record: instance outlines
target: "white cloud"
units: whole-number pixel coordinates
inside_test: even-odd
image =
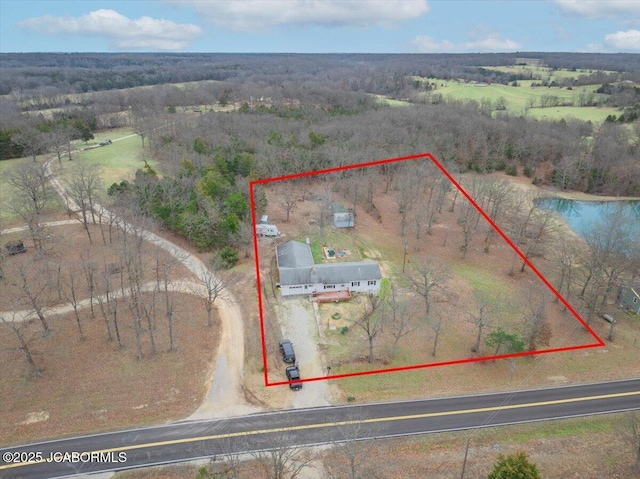
[[[553,0],[559,7],[562,12],[592,19],[611,18],[629,21],[636,23],[640,22],[640,2],[636,0]]]
[[[424,53],[455,53],[478,52],[506,52],[517,51],[521,49],[522,45],[512,40],[501,38],[497,33],[484,30],[481,32],[476,32],[472,34],[472,41],[455,43],[447,40],[437,40],[429,36],[418,36],[413,39],[412,43],[417,52]]]
[[[110,41],[110,48],[117,50],[156,50],[173,51],[186,49],[191,41],[202,34],[200,27],[192,24],[179,24],[165,19],[156,19],[146,16],[132,20],[113,10],[100,9],[78,17],[57,17],[49,15],[26,19],[18,23],[18,26],[46,35],[93,35],[105,37]]]
[[[426,0],[260,0],[228,0],[224,1],[210,0],[164,0],[168,3],[192,7],[201,15],[218,27],[236,31],[251,32],[263,31],[278,25],[309,25],[366,27],[379,26],[390,28],[403,21],[416,18],[428,12],[429,8]]]
[[[615,49],[616,51],[631,52],[640,52],[640,30],[627,30],[605,35],[605,44],[609,47]]]

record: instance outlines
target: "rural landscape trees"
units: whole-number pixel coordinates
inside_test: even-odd
[[[9,233],[27,244],[27,254],[2,257],[0,307],[10,360],[31,381],[41,381],[56,360],[51,344],[80,350],[97,339],[104,357],[133,357],[137,374],[168,356],[179,357],[198,336],[215,336],[219,319],[216,307],[234,287],[242,293],[238,307],[252,319],[253,297],[253,222],[263,214],[276,215],[283,228],[326,244],[340,237],[356,258],[381,261],[387,282],[376,295],[360,295],[322,349],[336,373],[400,366],[416,358],[433,362],[450,359],[498,356],[578,343],[588,335],[569,309],[580,310],[590,327],[602,329],[600,315],[616,311],[618,322],[610,324],[607,342],[623,349],[635,341],[634,318],[616,310],[619,288],[637,283],[640,273],[638,235],[626,226],[637,221],[637,213],[613,208],[580,237],[569,232],[554,211],[544,207],[548,193],[569,192],[637,197],[640,193],[638,55],[539,54],[548,70],[523,65],[514,73],[515,54],[477,55],[194,55],[134,54],[122,57],[85,54],[47,57],[51,66],[43,67],[41,54],[0,54],[4,66],[0,74],[0,146],[2,227],[27,226],[27,233]],[[257,186],[253,200],[257,218],[251,218],[250,181],[420,153],[431,152],[485,213],[486,217],[429,161],[381,165],[335,173],[324,181],[303,177],[271,190]],[[266,477],[295,476],[311,457],[287,446],[286,434],[278,445],[253,457]],[[371,444],[348,440],[335,448],[340,464],[327,467],[335,476],[364,477],[371,472],[364,460]],[[516,93],[535,92],[518,114],[509,96],[456,100],[449,90],[481,84],[500,86]],[[613,107],[617,113],[600,121],[561,117],[543,120],[534,115],[569,106],[579,109]],[[169,254],[153,245],[150,232],[170,238],[208,264],[195,274],[185,272],[181,249]],[[356,229],[339,237],[332,225],[330,205],[341,201],[355,214]],[[260,348],[247,347],[248,395],[259,381]],[[136,156],[90,139],[123,136],[134,135]],[[531,266],[541,271],[568,302],[563,305],[545,285],[541,286]],[[525,466],[526,456],[500,458],[496,474],[513,462]],[[51,185],[53,175],[67,191],[60,201]],[[347,397],[370,394],[363,388],[352,396],[345,381],[336,386]],[[76,225],[48,226],[46,222],[75,218]],[[247,345],[257,345],[257,329],[252,322]],[[481,366],[496,375],[506,361]],[[495,225],[517,246],[519,253],[508,247]],[[210,359],[215,344],[199,354]],[[391,377],[386,394],[398,383]],[[163,84],[169,77],[184,84]],[[75,203],[67,212],[64,199]],[[155,69],[143,67],[151,59]]]

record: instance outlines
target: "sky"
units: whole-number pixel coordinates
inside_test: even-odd
[[[554,52],[617,52],[640,53],[640,0],[257,0],[39,0],[0,0],[0,52],[201,52],[256,53],[277,52],[300,53],[455,53],[537,51]]]

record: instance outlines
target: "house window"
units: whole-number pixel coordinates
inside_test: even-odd
[[[324,289],[335,289],[335,285],[324,285]]]
[[[371,280],[367,282],[369,283],[368,284],[369,286],[376,285],[376,281],[375,280]]]
[[[638,302],[638,298],[636,296],[635,298],[634,296],[633,301],[634,304]]]
[[[351,286],[354,287],[360,286],[360,282],[358,281],[353,281],[355,282],[351,282]]]

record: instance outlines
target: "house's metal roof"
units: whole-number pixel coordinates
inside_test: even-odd
[[[376,262],[370,261],[362,262],[337,263],[329,264],[319,264],[311,267],[293,268],[279,268],[280,284],[285,285],[290,285],[313,284],[319,283],[324,284],[343,284],[357,281],[380,280],[382,277],[379,266]]]
[[[354,216],[352,212],[346,212],[342,213],[334,213],[334,225],[339,228],[350,227],[354,227]]]
[[[296,268],[313,266],[314,262],[310,247],[308,244],[303,243],[296,241],[289,241],[276,247],[277,268]]]
[[[357,281],[378,280],[382,278],[379,266],[376,262],[370,261],[320,264],[314,264],[310,245],[296,241],[290,241],[276,247],[276,255],[280,278],[280,284],[287,285],[313,284],[317,283],[328,284],[339,284]]]

